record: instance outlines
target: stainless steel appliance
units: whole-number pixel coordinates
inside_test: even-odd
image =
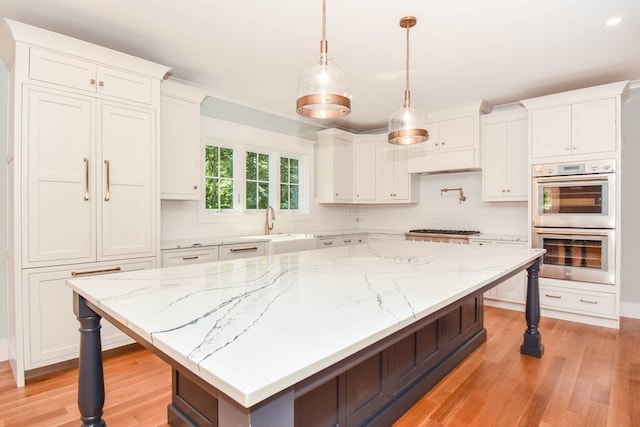
[[[550,228],[538,228],[533,228],[533,247],[546,249],[546,253],[543,257],[540,273],[541,277],[607,284],[614,284],[615,276],[615,233],[613,229]]]
[[[572,163],[557,163],[532,166],[532,247],[547,249],[539,273],[541,277],[605,284],[615,284],[616,171],[616,164],[614,159],[606,159]]]
[[[532,193],[532,226],[539,227],[615,228],[615,197],[616,193],[615,182],[615,160],[611,159],[568,164],[563,163],[532,165],[533,182]]]
[[[422,229],[415,229],[405,233],[405,240],[411,240],[453,243],[464,244],[468,244],[469,240],[468,236],[473,235],[479,235],[480,231],[470,230]]]

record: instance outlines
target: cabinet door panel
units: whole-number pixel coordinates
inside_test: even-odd
[[[507,122],[486,125],[484,129],[483,151],[484,161],[482,172],[483,186],[483,200],[489,200],[503,197],[506,192],[506,185],[505,178],[508,165],[505,161],[505,153],[507,153]]]
[[[162,95],[161,102],[161,190],[163,199],[188,200],[198,200],[200,193],[200,104]]]
[[[72,57],[42,49],[31,47],[30,52],[29,75],[31,79],[47,82],[63,86],[95,92],[96,88],[96,65],[89,62],[80,60]]]
[[[375,143],[371,142],[361,142],[357,141],[354,143],[355,157],[355,200],[360,202],[369,201],[375,201],[376,197],[376,152],[377,148]]]
[[[152,87],[151,78],[106,67],[99,66],[97,69],[97,92],[104,95],[151,104],[153,98],[152,93]]]
[[[26,218],[23,224],[23,232],[28,241],[23,247],[23,261],[28,267],[46,262],[82,262],[94,260],[95,252],[92,238],[95,229],[94,212],[95,191],[89,175],[94,167],[93,159],[94,133],[93,101],[88,98],[53,91],[30,88],[25,91],[25,116],[30,118],[25,122],[24,136],[25,168],[28,173],[24,210]]]
[[[140,256],[153,255],[153,239],[155,227],[155,214],[153,177],[155,172],[154,127],[154,115],[152,111],[136,109],[132,107],[101,103],[100,110],[101,121],[100,126],[101,158],[99,166],[101,170],[98,181],[101,195],[101,208],[98,213],[98,222],[101,226],[99,245],[99,258],[104,259],[126,255],[135,255]]]
[[[441,139],[441,149],[449,149],[461,147],[474,147],[474,117],[470,115],[452,119],[441,121],[440,141]]]
[[[601,152],[610,152],[616,150],[616,100],[612,98],[600,100],[580,103],[572,105],[572,133],[573,139],[572,150],[572,154],[596,153]]]
[[[28,270],[24,275],[25,321],[25,330],[28,334],[25,338],[27,356],[25,360],[27,370],[72,359],[78,357],[79,337],[79,324],[73,312],[73,292],[66,284],[66,280],[72,278],[72,271],[78,271],[103,270],[118,267],[123,271],[130,271],[150,268],[154,266],[152,261],[141,261],[115,265],[69,266],[55,268],[37,269]],[[101,336],[104,349],[112,348],[132,341],[107,321],[103,319],[101,323]]]
[[[571,154],[571,105],[535,110],[531,112],[532,128],[532,158],[546,157]]]
[[[508,123],[507,132],[507,154],[506,167],[507,171],[506,178],[508,193],[509,198],[527,201],[528,189],[530,181],[530,175],[527,158],[527,149],[528,143],[527,136],[528,124],[526,119],[513,121]]]

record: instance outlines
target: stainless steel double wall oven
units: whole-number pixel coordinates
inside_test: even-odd
[[[561,163],[533,165],[532,170],[533,181],[532,194],[532,247],[547,249],[540,272],[541,277],[609,284],[615,284],[616,170],[615,160],[598,160],[567,164]]]

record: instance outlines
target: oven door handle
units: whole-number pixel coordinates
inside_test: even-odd
[[[564,176],[561,178],[556,177],[544,178],[535,178],[535,183],[559,183],[559,184],[571,182],[608,182],[610,177],[604,176],[589,177],[581,176],[574,177],[570,176]]]
[[[572,231],[568,232],[554,231],[536,231],[535,233],[538,235],[543,235],[566,236],[575,236],[573,235],[582,236],[589,236],[608,237],[610,233],[604,232],[599,233],[597,232],[590,232]]]

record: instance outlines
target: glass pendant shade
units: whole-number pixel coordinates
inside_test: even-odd
[[[326,0],[323,0],[322,23],[322,36],[319,59],[316,65],[304,71],[300,76],[296,109],[297,113],[303,116],[322,119],[339,117],[349,114],[351,110],[351,92],[349,78],[342,70],[330,64],[328,53],[328,43],[326,39]]]
[[[303,116],[318,118],[335,118],[343,116],[350,113],[351,107],[351,102],[350,83],[347,74],[340,69],[334,66],[329,64],[327,59],[321,54],[320,59],[316,65],[304,71],[300,77],[298,89],[297,113]]]
[[[409,28],[414,26],[418,22],[414,16],[403,17],[400,21],[400,26],[407,29],[406,44],[406,85],[403,108],[390,116],[388,123],[389,134],[388,135],[388,142],[392,144],[405,145],[409,145],[423,142],[427,140],[429,136],[427,129],[427,120],[426,115],[412,106],[409,87]]]
[[[403,107],[402,109],[395,112],[390,116],[388,124],[389,131],[388,142],[392,144],[407,145],[423,142],[427,140],[429,136],[427,129],[427,119],[425,114],[418,110],[410,107]]]

